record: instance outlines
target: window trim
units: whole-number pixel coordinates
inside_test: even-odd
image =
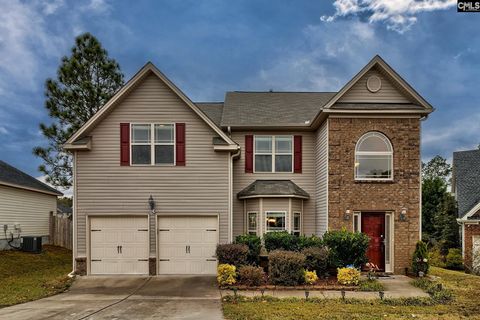
[[[176,165],[176,123],[169,123],[167,122],[163,123],[131,122],[130,125],[130,166],[165,166],[167,167]],[[155,164],[155,145],[173,145],[173,163]],[[155,125],[173,125],[173,143],[155,143]],[[150,164],[133,164],[133,145],[150,145]],[[150,125],[150,143],[133,143],[133,129],[134,125]]]
[[[254,135],[253,144],[253,173],[294,173],[294,135]],[[256,155],[267,155],[271,156],[272,166],[272,171],[256,171]],[[291,155],[291,171],[276,171],[275,164],[275,159],[276,155],[282,156],[283,155]],[[291,153],[276,153],[276,137],[286,137],[290,138],[291,142]],[[270,153],[260,152],[256,152],[256,141],[257,137],[264,137],[271,138],[272,144],[272,149]]]
[[[354,152],[354,181],[394,181],[394,151],[393,146],[389,138],[384,134],[380,132],[376,131],[369,131],[362,135],[357,141]],[[391,173],[389,178],[366,178],[358,177],[358,167],[356,166],[357,160],[357,155],[371,155],[386,156],[390,156],[390,169]],[[390,151],[358,151],[360,143],[364,141],[369,135],[375,135],[381,138],[385,141],[390,148]]]
[[[302,233],[302,224],[303,220],[302,213],[299,211],[293,211],[292,214],[292,229],[291,231],[293,235],[296,231],[297,232],[299,233],[299,237]],[[299,229],[295,229],[295,215],[298,214],[300,219],[300,222]]]
[[[247,212],[246,221],[247,219],[246,228],[247,234],[251,234],[251,232],[252,232],[256,233],[253,235],[258,235],[258,228],[259,224],[258,223],[259,215],[257,211],[249,211]],[[249,220],[250,222],[249,218],[250,214],[255,214],[256,227],[255,230],[251,229],[250,230]]]
[[[264,218],[265,228],[264,233],[275,232],[283,232],[287,231],[288,233],[287,218],[287,211],[277,210],[268,210],[270,211],[265,211],[265,220]],[[284,230],[268,230],[268,222],[267,224],[268,214],[271,213],[282,213],[284,216],[285,223]]]

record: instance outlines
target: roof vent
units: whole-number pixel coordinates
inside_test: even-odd
[[[367,80],[367,88],[370,92],[374,93],[378,92],[381,88],[381,80],[378,76],[374,75],[371,75]]]

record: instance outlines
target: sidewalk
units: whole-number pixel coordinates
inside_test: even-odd
[[[380,278],[379,281],[385,286],[384,297],[387,298],[396,298],[419,297],[429,297],[429,295],[420,289],[415,287],[410,284],[411,278],[401,275],[393,275],[387,278]],[[291,298],[289,297],[305,298],[305,290],[265,290],[264,295],[280,298]],[[334,299],[342,297],[341,291],[329,290],[313,290],[309,291],[309,298],[319,298]],[[379,292],[345,291],[345,298],[368,299],[379,299]],[[263,295],[260,291],[252,290],[239,290],[236,294],[248,297],[254,297]],[[222,297],[228,295],[232,295],[234,294],[232,290],[220,290]]]

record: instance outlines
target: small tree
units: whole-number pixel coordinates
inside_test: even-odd
[[[63,145],[72,134],[76,131],[98,111],[116,92],[124,84],[123,75],[117,62],[109,57],[107,52],[93,35],[86,33],[76,37],[76,45],[72,48],[70,57],[63,57],[61,64],[57,72],[57,79],[46,79],[46,98],[45,105],[53,122],[49,125],[41,123],[40,128],[48,143],[47,147],[39,146],[33,149],[34,154],[41,158],[44,163],[38,169],[47,176],[46,181],[56,186],[67,188],[72,184],[72,162],[71,155],[63,150]]]
[[[427,274],[429,269],[428,254],[427,245],[422,241],[418,241],[416,245],[414,253],[412,259],[412,268],[415,275],[419,276],[421,271],[425,276]]]

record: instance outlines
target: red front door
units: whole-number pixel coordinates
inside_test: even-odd
[[[383,272],[385,269],[385,247],[384,243],[385,231],[385,215],[382,213],[364,213],[363,211],[361,215],[362,219],[362,227],[361,225],[362,232],[368,235],[370,239],[369,246],[367,252],[368,262],[376,264]]]

